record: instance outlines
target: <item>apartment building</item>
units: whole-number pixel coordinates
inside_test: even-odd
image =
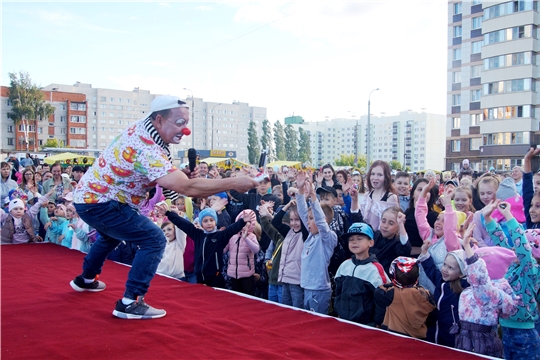
[[[244,161],[248,160],[247,147],[247,132],[251,119],[256,123],[259,137],[262,129],[262,122],[266,117],[266,108],[262,107],[251,106],[247,103],[236,101],[229,104],[217,102],[208,102],[196,97],[188,97],[185,101],[189,104],[192,110],[191,115],[191,136],[185,137],[180,144],[171,146],[171,153],[175,155],[193,146],[197,149],[236,151],[238,160]],[[153,94],[148,90],[144,90],[137,87],[130,91],[100,88],[95,88],[90,84],[77,82],[73,85],[51,84],[43,89],[53,92],[66,92],[84,94],[87,100],[88,115],[87,124],[87,144],[88,148],[103,149],[124,129],[138,120],[149,114],[151,101],[160,94]]]
[[[463,159],[468,158],[472,168],[479,171],[486,171],[493,167],[498,171],[506,171],[517,165],[521,165],[523,156],[531,144],[538,144],[540,140],[538,111],[539,97],[536,88],[538,73],[536,54],[539,48],[538,33],[539,14],[537,1],[465,1],[449,0],[448,5],[448,64],[446,150],[446,167],[458,170]]]
[[[38,151],[40,146],[44,145],[47,140],[55,138],[61,142],[61,146],[77,148],[87,148],[87,124],[88,112],[86,96],[79,93],[59,91],[56,87],[49,91],[42,90],[45,100],[50,102],[55,108],[54,113],[47,119],[24,121],[17,124],[6,116],[12,107],[8,97],[8,87],[1,86],[0,148],[2,152],[21,151]]]
[[[371,160],[397,161],[406,166],[412,171],[418,171],[426,169],[433,169],[440,170],[444,169],[444,160],[445,116],[423,112],[403,111],[399,115],[391,116],[371,116],[370,120],[371,128]],[[353,154],[357,156],[365,155],[367,151],[366,133],[367,125],[367,115],[359,118],[340,118],[317,122],[290,122],[297,132],[300,126],[310,135],[312,164],[318,167],[327,163],[335,164],[335,159],[339,158],[341,154]]]

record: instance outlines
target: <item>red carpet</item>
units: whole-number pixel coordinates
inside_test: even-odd
[[[261,302],[199,285],[191,285],[156,275],[146,299],[151,305],[167,309],[168,315],[162,319],[139,321],[117,319],[111,315],[115,302],[122,296],[129,268],[109,261],[105,265],[101,278],[108,286],[102,293],[77,293],[70,288],[69,283],[80,271],[84,254],[52,244],[30,244],[26,245],[4,245],[0,247],[2,279],[1,290],[1,353],[2,359],[154,359],[186,359],[190,358],[247,359],[287,358],[292,359],[328,359],[360,357],[370,359],[465,359],[475,357],[468,354],[375,330],[367,329],[336,320]]]

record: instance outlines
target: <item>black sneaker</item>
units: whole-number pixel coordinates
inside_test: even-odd
[[[98,292],[102,291],[106,288],[106,284],[98,280],[98,276],[97,275],[92,283],[85,283],[85,282],[82,276],[77,276],[75,279],[70,282],[71,287],[76,291],[81,292],[87,291],[94,292]]]
[[[121,299],[117,301],[115,309],[113,312],[113,315],[119,318],[126,319],[154,319],[163,317],[166,315],[166,311],[161,309],[156,309],[150,306],[144,302],[144,297],[140,296],[139,295],[138,299],[129,305],[124,305]]]

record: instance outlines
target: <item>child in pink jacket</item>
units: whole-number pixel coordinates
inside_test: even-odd
[[[260,247],[256,236],[253,232],[257,224],[255,212],[252,210],[244,210],[237,216],[236,221],[243,218],[246,224],[240,233],[232,236],[224,249],[224,253],[229,252],[229,260],[227,270],[227,274],[231,279],[232,290],[250,295],[255,295],[255,273],[254,254],[259,253]],[[246,221],[249,216],[250,220]]]
[[[426,198],[435,183],[433,179],[422,190],[415,209],[415,218],[420,235],[423,240],[430,239],[432,245],[428,250],[438,270],[441,269],[448,252],[456,250],[461,250],[461,246],[458,235],[459,223],[464,221],[466,217],[465,213],[455,211],[452,206],[451,202],[453,197],[453,188],[448,188],[445,192],[443,199],[445,208],[444,212],[440,213],[432,229],[427,220],[428,211]],[[425,274],[422,267],[420,273],[419,284],[430,291],[433,295],[435,288],[433,284]]]

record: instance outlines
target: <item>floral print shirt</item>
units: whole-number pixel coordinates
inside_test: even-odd
[[[74,203],[91,204],[107,202],[113,200],[138,208],[144,200],[146,192],[156,186],[156,180],[176,170],[169,159],[164,149],[155,142],[145,126],[147,120],[140,120],[120,134],[103,152],[81,179],[73,193]]]

